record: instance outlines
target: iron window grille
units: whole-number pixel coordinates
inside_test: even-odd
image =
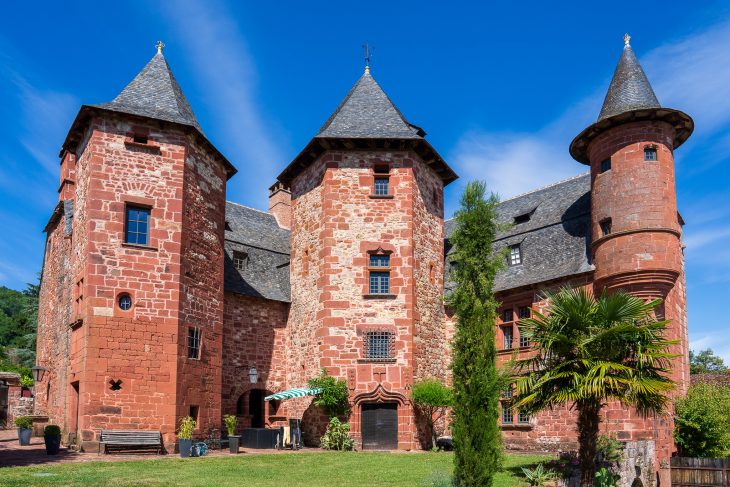
[[[195,327],[190,327],[188,335],[188,358],[193,359],[200,360],[201,343],[201,339],[202,329]]]
[[[519,411],[518,416],[518,423],[521,424],[529,424],[530,422],[530,415],[527,413],[523,411]]]
[[[393,355],[394,333],[387,331],[371,331],[365,333],[365,351],[365,358],[371,360],[389,360],[393,358],[394,354]]]
[[[511,407],[511,403],[507,401],[503,401],[501,404],[502,408],[502,415],[501,413],[502,424],[513,424],[513,413]]]
[[[502,326],[503,334],[503,349],[508,350],[512,348],[513,334],[513,326]]]
[[[237,270],[241,271],[245,270],[248,260],[248,255],[246,252],[234,251],[233,254],[233,262],[234,266]]]
[[[611,168],[611,158],[604,160],[600,163],[600,173],[603,173],[610,170]]]
[[[508,262],[510,266],[520,265],[522,262],[521,248],[519,244],[515,245],[509,246],[509,251]]]
[[[644,148],[644,160],[647,161],[657,161],[657,148],[652,146],[648,146]]]
[[[125,231],[125,242],[140,245],[149,245],[149,238],[150,208],[131,206],[126,206]]]
[[[374,194],[381,196],[389,195],[389,178],[380,176],[374,178]]]

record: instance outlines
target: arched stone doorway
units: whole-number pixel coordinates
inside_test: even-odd
[[[382,450],[397,449],[411,433],[405,425],[401,425],[401,419],[406,417],[409,413],[410,403],[404,395],[397,392],[386,390],[380,383],[373,391],[359,394],[353,398],[354,405],[352,423],[354,436],[359,437],[361,449]]]

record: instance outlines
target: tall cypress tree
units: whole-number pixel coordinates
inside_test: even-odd
[[[490,487],[493,483],[493,476],[500,467],[502,456],[501,432],[498,425],[500,388],[502,381],[496,365],[495,324],[498,304],[494,296],[494,277],[504,263],[504,255],[494,251],[493,245],[499,226],[496,220],[497,197],[493,194],[486,198],[486,184],[477,181],[468,183],[461,198],[461,206],[455,215],[456,227],[449,239],[454,248],[450,258],[454,265],[450,275],[456,286],[447,303],[455,311],[456,322],[452,367],[454,396],[452,429],[455,451],[455,484],[461,487],[471,486]]]

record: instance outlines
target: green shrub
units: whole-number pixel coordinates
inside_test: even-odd
[[[350,409],[349,400],[349,392],[347,384],[345,380],[335,378],[329,375],[325,369],[322,369],[319,376],[308,381],[309,388],[321,388],[322,392],[315,397],[312,402],[315,405],[323,408],[330,417],[337,416],[347,415]]]
[[[230,436],[234,436],[237,423],[237,417],[234,415],[225,415],[224,418],[224,423],[229,437]]]
[[[20,380],[20,385],[25,388],[30,388],[34,386],[34,381],[32,377],[28,375],[23,375]]]
[[[434,470],[424,480],[419,483],[419,487],[453,487],[454,485],[453,476],[449,472],[442,470]]]
[[[337,417],[331,417],[327,430],[320,440],[320,447],[327,450],[349,451],[354,449],[354,440],[349,434],[350,428],[350,424],[341,422]]]
[[[601,467],[595,474],[595,478],[594,483],[595,487],[615,487],[620,479],[619,475],[611,473],[606,467]]]
[[[682,455],[690,457],[723,457],[730,454],[730,417],[727,413],[730,408],[730,386],[719,385],[704,383],[698,383],[690,387],[686,396],[677,400],[675,404],[676,410],[674,437]]]
[[[180,424],[177,435],[179,439],[191,439],[193,432],[196,428],[197,424],[196,420],[189,416],[187,416],[181,419]]]
[[[50,424],[44,427],[44,436],[46,437],[61,436],[61,428],[57,425]]]
[[[452,389],[435,379],[427,379],[414,384],[411,393],[413,402],[417,409],[422,413],[426,420],[428,429],[431,436],[432,449],[436,449],[436,436],[435,423],[445,415],[447,407],[451,405],[453,400],[453,394]]]
[[[31,429],[32,427],[32,418],[29,416],[20,416],[16,418],[14,422],[16,427],[22,429]]]
[[[614,463],[622,461],[623,457],[623,444],[616,439],[615,437],[606,435],[599,435],[596,445],[597,455],[598,460],[609,463]]]
[[[544,465],[540,462],[534,469],[530,469],[522,467],[521,469],[529,485],[536,487],[540,487],[544,486],[547,481],[551,480],[556,476],[550,471],[545,469]]]

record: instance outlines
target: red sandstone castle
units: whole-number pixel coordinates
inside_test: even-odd
[[[449,381],[450,340],[455,326],[443,299],[448,290],[449,221],[444,221],[443,189],[458,177],[425,138],[425,131],[407,121],[366,69],[332,116],[271,187],[269,213],[226,201],[226,182],[237,170],[207,139],[159,48],[157,54],[112,102],[82,106],[62,146],[59,201],[48,223],[38,325],[38,363],[49,371],[37,386],[36,412],[46,414],[86,448],[92,448],[102,429],[160,429],[168,448],[174,447],[176,423],[187,414],[198,418],[198,435],[205,438],[221,428],[223,414],[237,414],[240,428],[274,426],[289,418],[301,418],[306,441],[315,441],[322,432],[322,414],[306,399],[264,402],[265,395],[304,385],[323,368],[348,382],[352,412],[350,420],[358,448],[418,448],[421,430],[410,401],[411,384],[429,376]],[[497,247],[509,246],[508,264],[497,280],[502,315],[496,327],[500,360],[529,352],[530,343],[518,334],[517,320],[544,306],[540,292],[564,285],[627,290],[645,298],[664,298],[663,315],[672,320],[671,333],[679,342],[673,375],[683,388],[688,378],[685,291],[680,219],[676,206],[673,153],[692,133],[693,120],[683,112],[661,107],[627,41],[597,122],[583,131],[571,144],[570,155],[591,169],[588,173],[503,201],[499,210],[501,221],[514,224],[498,238]],[[567,408],[530,417],[511,410],[505,396],[501,422],[507,447],[544,450],[570,447],[576,440],[573,415]],[[671,452],[671,417],[646,418],[611,405],[602,426],[622,439],[656,439],[660,459]],[[257,382],[248,379],[251,368],[257,370]]]

